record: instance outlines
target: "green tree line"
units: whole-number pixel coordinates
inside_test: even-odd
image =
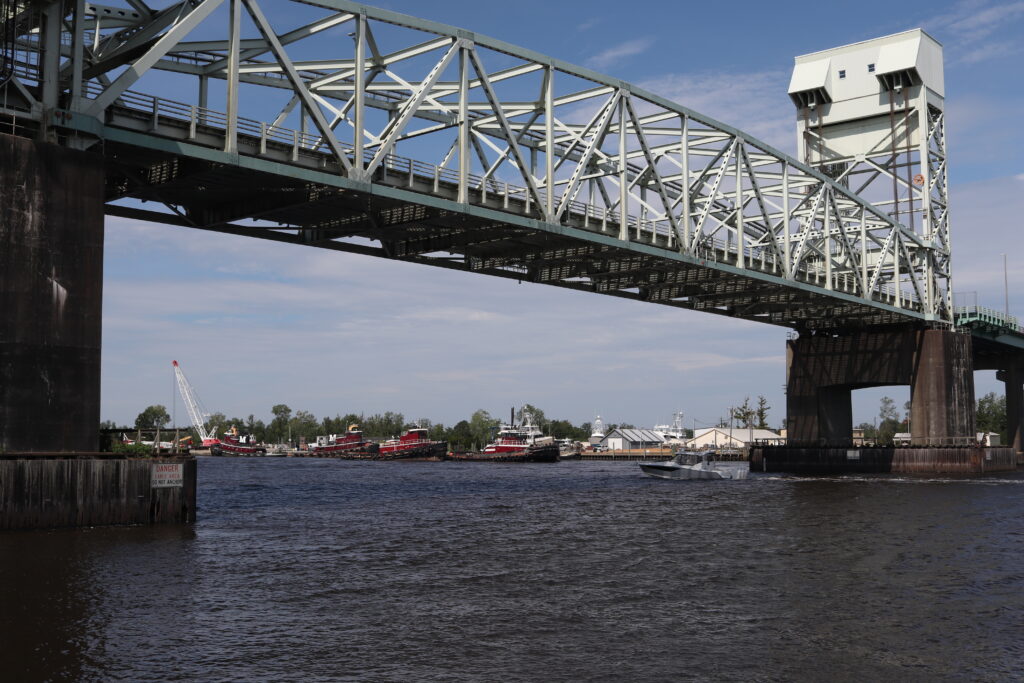
[[[358,425],[365,437],[378,440],[398,436],[405,430],[415,426],[426,428],[431,439],[447,441],[450,447],[457,450],[480,449],[494,438],[502,420],[491,415],[487,410],[479,409],[468,418],[449,426],[424,418],[409,420],[401,413],[389,411],[371,415],[350,413],[320,418],[308,411],[295,410],[284,404],[276,404],[271,409],[272,418],[265,422],[251,414],[247,417],[229,417],[222,413],[214,413],[208,416],[205,426],[216,437],[236,426],[240,433],[253,435],[257,441],[270,444],[283,443],[297,444],[301,441],[311,442],[319,435],[340,434],[346,432],[350,426]],[[590,437],[591,427],[589,422],[578,425],[563,419],[546,419],[545,412],[527,403],[516,414],[516,420],[521,421],[526,410],[531,414],[533,422],[549,436],[584,441]],[[100,429],[121,429],[127,432],[143,429],[166,428],[172,419],[164,405],[149,406],[139,413],[133,425],[118,426],[112,421],[101,422]],[[199,435],[190,427],[194,445],[201,442]]]
[[[904,404],[902,412],[898,409],[894,400],[886,395],[880,399],[878,418],[872,423],[863,422],[856,427],[862,430],[866,441],[881,444],[889,444],[893,442],[895,434],[902,432],[910,432],[912,419],[909,401]],[[1008,434],[1006,403],[1005,396],[999,396],[993,391],[978,399],[976,406],[976,431],[981,432],[992,432],[1000,434],[1000,444],[1007,444]]]

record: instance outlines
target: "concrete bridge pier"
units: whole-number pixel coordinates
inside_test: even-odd
[[[104,221],[104,171],[101,157],[48,144],[0,133],[0,452],[94,452],[98,449]]]
[[[970,333],[944,330],[925,330],[917,333],[917,346],[910,380],[911,390],[910,432],[912,445],[962,445],[976,439],[975,416],[976,407],[974,387],[972,338]]]
[[[914,453],[913,471],[948,471],[943,449],[962,449],[975,439],[975,411],[971,333],[946,330],[897,329],[893,330],[834,334],[806,334],[788,342],[787,423],[788,449],[772,449],[772,468],[776,471],[848,471],[845,457],[856,462],[852,470],[867,471],[855,452],[842,450],[852,446],[852,419],[851,396],[854,389],[890,385],[909,385],[911,389],[911,445],[922,449]],[[878,471],[899,471],[891,458],[878,466]],[[821,460],[825,453],[841,458],[831,464]],[[957,467],[962,467],[962,454],[957,454]],[[806,469],[806,458],[813,460],[813,467]]]
[[[1018,456],[1024,455],[1024,358],[1018,358],[1015,362],[1007,364],[1005,368],[997,371],[997,378],[1005,383],[1005,389],[1007,416],[1008,443]]]

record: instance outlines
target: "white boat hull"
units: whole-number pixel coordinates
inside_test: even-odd
[[[749,472],[749,463],[698,463],[694,465],[686,465],[671,461],[657,463],[638,463],[643,473],[649,476],[657,478],[684,480],[703,480],[746,479]]]

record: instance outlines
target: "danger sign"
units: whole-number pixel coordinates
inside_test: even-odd
[[[157,463],[152,465],[152,488],[183,487],[183,464],[179,463]]]
[[[925,177],[921,174],[916,174],[913,178],[914,185],[921,186],[925,183]]]

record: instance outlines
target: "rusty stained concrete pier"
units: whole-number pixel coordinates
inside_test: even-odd
[[[1022,386],[1024,362],[1017,356],[975,347],[970,332],[938,329],[895,329],[887,330],[805,335],[787,342],[787,407],[788,445],[752,449],[751,470],[811,474],[855,472],[936,473],[978,473],[1015,470],[1021,460]],[[851,392],[856,389],[889,385],[909,385],[911,390],[911,439],[909,447],[853,448]],[[1004,448],[981,448],[975,445],[974,369],[996,369],[1006,385],[1011,446]]]
[[[803,446],[845,446],[851,444],[852,424],[852,390],[889,385],[911,385],[911,443],[915,445],[968,445],[975,439],[974,392],[971,333],[943,330],[897,330],[888,331],[803,335],[787,342],[787,423],[789,444]]]
[[[196,505],[196,459],[137,459],[98,453],[105,182],[102,157],[53,145],[0,133],[0,529],[27,529],[194,521]]]
[[[104,171],[102,157],[0,133],[0,451],[94,452],[98,450],[104,222]]]

